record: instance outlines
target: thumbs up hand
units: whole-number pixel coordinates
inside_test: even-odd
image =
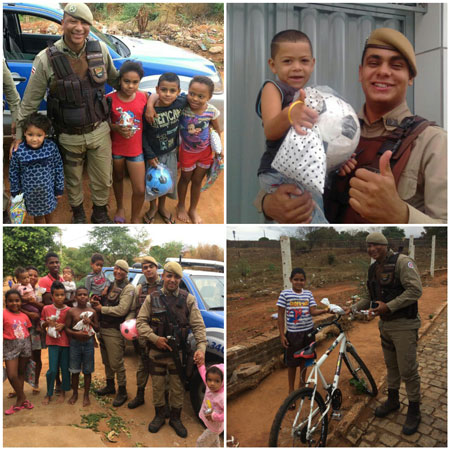
[[[296,100],[301,102],[292,107],[290,115],[292,121],[292,125],[297,133],[301,135],[306,135],[307,131],[303,128],[307,128],[311,129],[318,119],[318,113],[314,110],[306,106],[304,102],[305,102],[306,96],[304,89],[300,89],[300,97]]]
[[[408,205],[400,198],[397,190],[395,180],[390,165],[390,160],[392,155],[392,151],[386,151],[380,158],[379,165],[380,173],[375,173],[365,169],[359,169],[355,172],[355,176],[350,180],[349,201],[350,206],[364,218],[372,223],[408,223],[409,215]]]

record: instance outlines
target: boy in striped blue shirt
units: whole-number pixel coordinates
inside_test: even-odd
[[[294,358],[293,354],[297,351],[303,348],[312,342],[314,338],[307,335],[313,330],[313,323],[312,316],[328,313],[328,309],[318,309],[311,291],[304,289],[306,281],[306,275],[303,269],[299,268],[294,268],[291,273],[290,280],[292,284],[292,289],[287,289],[282,291],[277,302],[278,312],[278,325],[282,345],[285,349],[285,361],[288,368],[288,375],[289,393],[293,392],[296,375],[296,368],[300,367],[299,386],[300,389],[305,383],[303,370],[305,366],[305,360],[302,358]]]

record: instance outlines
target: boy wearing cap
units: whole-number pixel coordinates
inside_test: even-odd
[[[206,329],[194,296],[179,288],[183,273],[180,265],[175,262],[169,262],[164,267],[163,278],[163,288],[147,296],[137,318],[137,328],[140,335],[150,342],[150,351],[149,355],[152,367],[153,403],[155,407],[155,416],[148,426],[149,432],[156,433],[165,423],[165,401],[166,375],[169,374],[169,392],[170,416],[169,425],[173,427],[177,435],[183,438],[187,436],[187,431],[181,421],[181,411],[184,400],[184,388],[182,380],[186,374],[180,372],[179,361],[169,345],[168,337],[175,338],[178,349],[183,351],[183,355],[179,355],[180,359],[186,357],[187,349],[187,334],[192,330],[196,344],[196,351],[193,357],[194,362],[198,365],[204,364],[206,345]]]
[[[137,317],[146,297],[155,291],[162,288],[162,281],[157,272],[158,264],[156,260],[151,256],[144,256],[141,260],[142,272],[146,278],[137,285],[135,292],[135,296],[133,308],[135,316]],[[128,408],[133,409],[143,404],[144,404],[145,389],[149,375],[148,370],[145,366],[143,353],[147,352],[145,356],[148,360],[148,349],[146,339],[139,337],[138,341],[140,356],[141,356],[138,360],[138,366],[136,375],[137,385],[137,393],[135,398],[128,403]]]
[[[391,412],[400,409],[399,392],[401,380],[404,381],[409,404],[406,420],[402,430],[403,434],[410,435],[416,432],[421,420],[420,409],[420,377],[418,373],[417,350],[418,331],[421,324],[420,317],[418,313],[418,301],[422,294],[422,287],[419,273],[414,261],[407,256],[388,250],[388,241],[382,233],[374,232],[368,235],[366,239],[368,255],[376,261],[369,267],[367,286],[370,297],[362,299],[351,308],[357,311],[371,307],[369,311],[380,317],[379,326],[382,349],[387,369],[388,398],[382,405],[376,408],[375,417],[385,417]]]
[[[125,347],[124,339],[120,331],[120,327],[121,323],[128,319],[133,317],[132,306],[134,298],[134,288],[128,279],[129,266],[125,260],[117,260],[114,265],[113,273],[114,275],[114,283],[110,285],[106,295],[102,297],[101,302],[91,298],[91,305],[100,315],[100,330],[99,337],[102,360],[105,367],[106,381],[106,387],[95,391],[99,395],[115,394],[115,390],[114,377],[117,376],[118,388],[118,393],[112,404],[116,407],[120,406],[127,400],[126,381],[126,375],[123,358]]]

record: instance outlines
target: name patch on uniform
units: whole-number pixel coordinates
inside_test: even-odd
[[[413,264],[410,260],[410,262],[408,262],[408,267],[412,269],[413,268],[414,268]]]

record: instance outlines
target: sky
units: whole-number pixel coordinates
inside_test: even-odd
[[[152,241],[152,245],[160,245],[172,241],[179,241],[188,246],[196,247],[199,244],[206,244],[217,245],[222,248],[225,248],[225,238],[223,229],[223,225],[189,225],[177,224],[168,226],[164,224],[154,224],[150,227],[147,225],[135,225],[129,226],[131,236],[135,234],[135,229],[146,229]],[[95,227],[92,225],[72,225],[68,226],[59,226],[62,230],[62,242],[64,246],[78,248],[89,241],[88,231]]]

